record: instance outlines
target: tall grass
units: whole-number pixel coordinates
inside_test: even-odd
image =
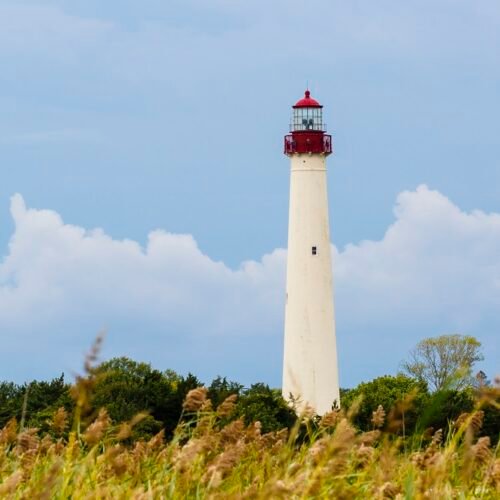
[[[445,437],[442,430],[411,440],[395,435],[391,430],[399,417],[394,411],[387,416],[381,407],[372,415],[373,430],[359,433],[352,424],[355,407],[347,414],[341,410],[331,412],[319,420],[306,415],[292,429],[263,434],[258,421],[246,427],[242,420],[231,420],[236,398],[232,395],[217,408],[213,409],[204,388],[195,389],[189,393],[184,404],[184,414],[171,441],[165,442],[163,431],[148,441],[132,440],[133,428],[144,416],[139,415],[131,421],[120,425],[113,425],[104,409],[93,420],[85,425],[83,416],[92,383],[76,383],[75,398],[80,407],[72,426],[64,409],[57,410],[50,423],[51,432],[40,437],[36,429],[23,428],[13,419],[0,432],[0,497],[33,499],[100,498],[104,499],[201,498],[296,499],[303,498],[383,498],[414,499],[478,498],[491,499],[500,498],[500,462],[498,446],[493,450],[487,437],[477,437],[482,423],[481,407],[487,404],[499,405],[499,387],[484,388],[478,399],[475,411],[461,416]]]

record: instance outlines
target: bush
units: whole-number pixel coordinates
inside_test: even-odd
[[[297,418],[293,410],[291,409],[283,398],[279,390],[269,388],[269,386],[261,383],[253,385],[248,389],[243,392],[237,404],[236,411],[237,416],[243,417],[245,424],[250,424],[251,422],[260,421],[263,433],[280,430],[286,427],[290,428],[293,426]]]
[[[190,374],[184,378],[172,371],[162,372],[152,368],[149,364],[136,362],[124,357],[112,359],[98,366],[94,373],[96,382],[92,391],[92,405],[95,412],[104,407],[108,410],[109,415],[114,422],[128,421],[141,412],[149,413],[148,425],[152,433],[157,432],[158,428],[165,428],[167,435],[171,435],[178,423],[182,413],[182,403],[188,391],[200,385],[200,381],[194,376]],[[143,423],[143,432],[146,433],[146,425]]]
[[[457,419],[461,414],[472,411],[474,407],[474,400],[472,392],[469,388],[465,390],[442,390],[429,395],[423,406],[419,410],[418,430],[423,431],[430,428],[435,430],[442,429],[446,435],[448,431],[451,423]]]
[[[4,426],[13,416],[20,422],[23,417],[23,410],[25,403],[26,405],[24,413],[25,425],[45,429],[46,427],[46,420],[60,407],[64,407],[70,411],[72,407],[72,401],[69,390],[71,386],[65,382],[64,375],[54,379],[49,382],[43,381],[34,381],[20,385],[4,382],[0,384],[0,428]]]
[[[387,376],[379,377],[370,382],[362,383],[346,393],[341,401],[342,406],[349,410],[355,402],[362,401],[355,414],[353,421],[359,429],[366,431],[373,428],[372,419],[373,412],[381,405],[387,413],[398,405],[403,413],[398,432],[407,434],[413,432],[417,423],[419,409],[423,407],[428,397],[428,392],[426,384],[399,373],[397,376]]]

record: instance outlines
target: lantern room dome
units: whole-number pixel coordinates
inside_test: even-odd
[[[310,97],[310,91],[306,89],[304,98],[300,99],[293,107],[294,108],[307,108],[305,107],[314,108],[321,108],[323,107],[319,102],[314,99]]]

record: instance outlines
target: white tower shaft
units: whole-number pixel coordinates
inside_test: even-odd
[[[326,157],[322,154],[305,154],[291,154],[291,170],[286,297],[283,385],[282,391],[285,399],[298,401],[297,412],[310,406],[319,416],[330,411],[334,402],[340,403],[334,315],[333,282],[329,227],[326,167]]]

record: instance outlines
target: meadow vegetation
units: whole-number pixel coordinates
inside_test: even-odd
[[[10,383],[0,384],[0,498],[180,498],[287,498],[417,498],[500,498],[500,459],[498,439],[500,430],[500,380],[464,388],[445,388],[430,393],[424,381],[401,374],[379,378],[342,393],[342,406],[321,417],[306,413],[297,417],[277,391],[258,383],[248,389],[219,377],[205,388],[193,374],[183,377],[172,371],[161,372],[148,365],[120,357],[95,366],[97,347],[86,360],[85,373],[69,385],[61,377],[50,382],[36,382],[20,386]]]

